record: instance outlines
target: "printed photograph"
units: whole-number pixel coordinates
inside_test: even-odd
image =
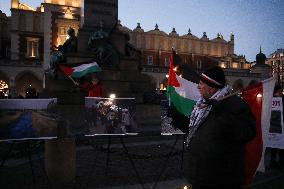
[[[85,100],[85,123],[86,121],[85,127],[87,127],[86,131],[86,135],[107,134],[132,134],[137,132],[137,125],[134,120],[135,110],[135,98],[108,98],[90,97],[86,97]]]
[[[17,99],[17,102],[12,103],[11,101],[2,99],[1,103],[0,116],[0,141],[11,140],[37,139],[42,138],[55,138],[57,135],[57,115],[55,114],[56,104],[53,103],[56,101],[51,101],[48,99],[41,100],[47,102],[41,102],[40,103],[38,99],[32,100],[30,98],[29,102],[30,108],[27,104],[27,101],[23,100]],[[41,106],[40,109],[35,109],[33,104],[46,104],[46,107]],[[15,104],[16,106],[12,105]]]

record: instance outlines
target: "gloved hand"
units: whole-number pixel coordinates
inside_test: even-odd
[[[216,114],[220,114],[218,113],[222,112],[222,107],[219,101],[215,99],[207,99],[205,103],[209,105],[212,105],[212,110],[214,110]]]

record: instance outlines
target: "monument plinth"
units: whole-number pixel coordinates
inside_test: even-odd
[[[81,10],[81,28],[85,30],[92,31],[94,31],[100,29],[101,25],[102,23],[107,32],[108,31],[112,29],[116,23],[116,21],[118,17],[118,0],[84,0],[84,4]]]
[[[81,26],[78,32],[78,39],[80,42],[78,45],[78,51],[83,52],[90,51],[88,44],[90,36],[95,32],[104,32],[107,36],[108,40],[114,47],[118,52],[124,55],[125,53],[125,45],[126,35],[121,32],[117,30],[118,14],[118,0],[106,0],[102,1],[100,0],[84,0],[84,5],[81,10]]]

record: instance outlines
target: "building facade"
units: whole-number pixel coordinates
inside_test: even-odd
[[[284,93],[284,49],[278,49],[274,52],[267,58],[266,63],[272,67],[272,71],[273,75],[277,80],[277,84],[280,86]]]
[[[18,95],[25,96],[26,87],[33,86],[39,93],[45,86],[45,72],[49,67],[50,55],[53,49],[63,44],[66,40],[68,27],[75,29],[76,35],[80,26],[80,14],[81,0],[45,0],[38,8],[33,8],[16,0],[11,0],[11,15],[8,19],[8,23],[9,43],[5,45],[2,49],[7,49],[0,54],[7,54],[5,58],[2,56],[0,60],[0,66],[2,71],[0,73],[1,78],[9,87],[9,91],[12,96],[16,96]],[[2,13],[1,15],[1,31],[5,26],[5,21],[3,24]],[[1,44],[6,42],[1,38]]]
[[[227,76],[229,84],[233,85],[236,80],[241,81],[246,85],[254,78],[260,81],[263,77],[261,73],[251,74],[250,70],[252,65],[245,59],[245,56],[234,54],[234,47],[235,43],[233,34],[230,35],[230,40],[226,41],[220,33],[217,34],[216,38],[210,40],[207,36],[205,31],[202,37],[200,38],[192,34],[190,28],[187,34],[179,35],[174,27],[169,34],[159,29],[156,23],[154,30],[146,31],[141,27],[140,23],[137,23],[137,27],[132,30],[120,24],[119,25],[119,29],[124,32],[129,34],[130,38],[130,43],[137,49],[141,51],[142,63],[142,71],[152,76],[156,80],[157,86],[161,89],[165,88],[166,80],[165,76],[168,72],[170,55],[173,48],[181,58],[183,63],[190,65],[190,67],[198,72],[202,72],[212,66],[217,65],[223,68]]]
[[[0,50],[1,48],[0,54],[0,58],[2,59],[8,57],[9,57],[8,50],[10,47],[10,34],[9,36],[10,24],[9,19],[0,9]]]
[[[11,0],[11,15],[9,18],[1,12],[0,23],[1,36],[0,41],[1,50],[0,61],[0,79],[4,86],[9,89],[9,93],[14,97],[20,95],[25,97],[26,88],[33,86],[40,93],[45,87],[45,74],[49,67],[51,52],[66,41],[68,27],[72,27],[77,35],[83,21],[81,0],[45,0],[38,8],[33,8],[16,0]],[[221,34],[217,34],[216,38],[212,39],[208,38],[205,31],[200,39],[192,34],[190,30],[184,35],[179,35],[174,29],[168,34],[158,28],[157,24],[153,30],[144,31],[138,22],[136,29],[132,30],[124,26],[119,23],[117,28],[129,35],[129,44],[141,54],[141,59],[142,71],[152,76],[156,83],[158,88],[163,89],[166,80],[165,76],[169,68],[169,58],[173,48],[178,53],[184,63],[188,64],[194,70],[201,72],[214,65],[218,65],[224,69],[228,79],[228,84],[234,84],[235,81],[241,81],[246,85],[253,79],[260,80],[264,78],[260,73],[250,73],[250,63],[246,61],[245,56],[239,56],[234,54],[234,35],[231,33],[230,40],[226,41]]]

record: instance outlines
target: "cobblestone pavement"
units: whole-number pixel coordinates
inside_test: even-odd
[[[167,137],[166,140],[142,142],[138,141],[134,142],[125,141],[126,149],[119,141],[111,145],[109,151],[105,142],[101,144],[94,141],[89,144],[80,142],[77,146],[76,151],[76,178],[71,182],[63,186],[55,187],[50,184],[45,173],[43,165],[44,156],[43,149],[40,148],[39,153],[32,155],[32,170],[28,158],[11,158],[7,160],[4,166],[0,168],[0,183],[1,189],[15,189],[21,188],[25,189],[32,188],[76,188],[96,189],[100,188],[113,189],[135,189],[170,188],[174,189],[181,188],[187,183],[183,176],[182,169],[182,139],[178,140],[174,149],[172,148],[175,142],[175,137]],[[284,188],[284,177],[282,171],[270,170],[263,174],[258,174],[249,189],[279,189]],[[31,175],[34,170],[34,177]]]

